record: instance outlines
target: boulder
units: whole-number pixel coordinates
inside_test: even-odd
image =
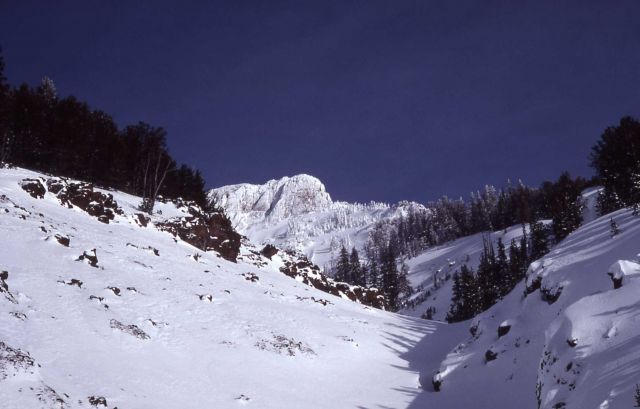
[[[170,219],[166,221],[157,223],[156,227],[162,231],[166,231],[203,251],[208,251],[212,250],[218,252],[224,259],[235,262],[240,252],[241,236],[233,228],[230,221],[224,214],[219,212],[211,213],[206,213],[196,206],[190,206],[189,209],[190,216]]]
[[[44,198],[44,194],[47,192],[40,180],[36,179],[32,179],[26,178],[28,179],[24,179],[19,183],[22,189],[29,193],[33,198],[40,199]]]
[[[613,284],[614,290],[623,287],[623,282],[631,277],[640,275],[640,264],[632,261],[624,260],[619,260],[612,264],[609,268],[607,273],[611,279]]]

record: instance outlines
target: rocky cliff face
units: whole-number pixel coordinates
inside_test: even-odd
[[[262,185],[246,184],[231,185],[211,190],[209,196],[214,202],[223,208],[240,230],[246,229],[249,225],[260,221],[277,222],[295,216],[328,209],[333,203],[322,182],[313,176],[302,174],[275,180],[271,180]]]
[[[244,184],[226,186],[214,189],[209,192],[209,198],[224,210],[236,230],[249,238],[256,244],[274,244],[282,248],[298,251],[306,255],[313,263],[323,267],[328,267],[334,254],[343,245],[362,249],[371,228],[380,220],[396,217],[408,206],[422,206],[418,204],[406,202],[393,206],[383,203],[372,202],[365,204],[333,201],[322,182],[315,177],[303,174],[269,181],[262,185]]]

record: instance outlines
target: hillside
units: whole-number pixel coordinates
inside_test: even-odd
[[[464,325],[469,328],[468,338],[451,350],[434,379],[440,384],[440,393],[420,395],[419,402],[454,407],[564,408],[628,408],[633,406],[633,396],[640,371],[640,346],[638,333],[640,282],[635,279],[640,273],[640,222],[627,209],[590,221],[573,233],[545,257],[531,265],[525,282],[521,283],[502,301]],[[611,238],[609,219],[614,217],[620,227],[620,234]],[[615,290],[612,277],[620,280],[622,287]],[[414,407],[422,407],[417,401]]]
[[[519,240],[522,236],[522,226],[513,226],[504,231],[480,233],[460,238],[444,244],[427,249],[416,257],[407,259],[406,263],[409,268],[408,278],[416,291],[411,298],[414,304],[402,310],[403,314],[418,317],[422,316],[428,308],[434,308],[433,319],[444,322],[451,303],[452,285],[452,275],[458,271],[463,264],[476,268],[483,249],[483,237],[491,239],[495,243],[500,238],[505,243],[509,243],[512,239]]]
[[[440,329],[443,325],[395,315],[320,292],[279,272],[285,254],[275,254],[271,260],[255,254],[250,242],[243,244],[237,264],[223,259],[216,251],[204,252],[157,228],[168,217],[184,215],[184,210],[171,203],[158,203],[159,211],[145,228],[136,221],[139,198],[118,192],[96,189],[112,196],[121,212],[107,224],[76,207],[67,208],[48,190],[41,199],[32,197],[18,185],[24,179],[50,178],[33,172],[18,169],[0,171],[0,269],[3,273],[0,294],[0,400],[7,409],[46,407],[89,408],[103,396],[109,408],[227,408],[245,404],[260,408],[343,407],[407,406],[418,389],[418,373],[403,356],[417,340]],[[67,247],[55,237],[70,239]]]
[[[305,265],[283,250],[266,257],[249,240],[243,240],[235,263],[229,255],[228,239],[213,244],[220,250],[202,251],[162,227],[174,219],[189,217],[193,210],[179,202],[158,202],[158,212],[142,224],[137,207],[140,197],[96,188],[108,200],[87,203],[86,210],[62,203],[55,183],[76,183],[17,168],[0,172],[0,400],[6,408],[186,408],[250,406],[264,408],[424,408],[631,408],[640,360],[638,337],[640,222],[627,209],[589,221],[529,268],[526,279],[498,304],[470,321],[450,325],[382,311],[306,285],[302,276],[288,277],[281,269],[290,264]],[[471,264],[479,251],[478,237],[470,236],[430,250],[412,260],[415,281],[430,281],[433,269],[453,268],[466,258]],[[611,238],[609,217],[616,219],[621,233]],[[40,181],[46,188],[33,190],[25,180]],[[518,236],[515,228],[494,235]]]

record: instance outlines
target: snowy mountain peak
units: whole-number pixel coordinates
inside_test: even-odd
[[[209,197],[226,211],[236,226],[242,231],[251,220],[264,220],[275,222],[291,217],[315,211],[321,211],[327,209],[332,203],[331,197],[326,191],[324,184],[318,179],[305,173],[294,176],[271,180],[261,185],[243,183],[214,189],[209,192]]]
[[[402,212],[409,204],[405,203],[397,206],[372,202],[367,204],[333,201],[321,180],[306,174],[299,175],[272,180],[260,185],[246,183],[226,186],[214,189],[209,192],[209,198],[224,210],[236,230],[250,239],[254,243],[271,243],[283,248],[291,249],[302,252],[313,262],[322,267],[326,267],[341,244],[350,247],[354,246],[360,249],[368,237],[369,230],[379,221]]]

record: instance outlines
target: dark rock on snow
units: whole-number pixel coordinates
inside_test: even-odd
[[[260,254],[269,259],[273,256],[277,254],[278,250],[275,246],[271,244],[267,244],[261,251]]]
[[[128,334],[136,337],[140,339],[148,339],[151,337],[141,329],[134,324],[126,325],[114,319],[110,319],[110,327],[119,330]]]
[[[80,261],[85,260],[93,267],[98,267],[98,260],[97,256],[96,249],[93,249],[88,252],[84,251],[82,255],[80,255],[76,261]]]
[[[190,216],[175,218],[156,224],[157,228],[163,231],[166,231],[203,251],[214,250],[227,260],[235,262],[239,254],[241,242],[241,236],[233,228],[229,219],[222,213],[207,213],[202,211],[197,205],[193,204],[188,207]]]
[[[320,272],[320,268],[309,261],[306,256],[289,251],[285,251],[285,255],[284,266],[280,268],[280,271],[292,278],[299,279],[305,284],[325,292],[338,296],[344,295],[351,300],[376,308],[385,309],[384,297],[374,288],[366,288],[357,286],[353,286],[330,279]]]
[[[62,245],[66,247],[69,247],[70,243],[70,238],[66,236],[59,234],[55,234],[55,239]]]
[[[492,361],[496,359],[497,359],[498,353],[493,351],[490,349],[485,352],[485,361],[488,362]]]
[[[31,179],[27,178],[29,179],[24,179],[19,183],[22,189],[29,193],[33,198],[40,199],[44,198],[44,194],[47,192],[40,180],[36,179]]]
[[[503,336],[508,334],[511,328],[511,325],[506,324],[504,325],[500,325],[498,328],[498,336],[499,338]]]

